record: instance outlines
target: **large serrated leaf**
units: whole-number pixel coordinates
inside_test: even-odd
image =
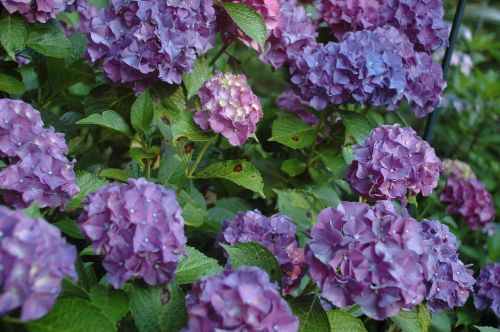
[[[363,144],[364,140],[369,134],[372,128],[369,122],[364,115],[358,113],[352,112],[341,112],[341,119],[348,131],[355,139],[358,144]]]
[[[260,244],[253,242],[246,242],[230,246],[230,245],[221,244],[221,245],[229,256],[229,263],[235,270],[243,266],[255,266],[260,268],[268,273],[271,280],[280,284],[281,282],[281,273],[279,264],[274,254],[265,247]]]
[[[23,50],[28,40],[29,32],[29,27],[25,19],[19,16],[15,15],[10,15],[5,11],[0,17],[0,42],[3,47],[9,56],[13,58],[15,57],[15,51]]]
[[[216,260],[205,255],[194,248],[187,246],[186,249],[188,256],[181,259],[178,265],[176,272],[176,282],[180,285],[193,283],[197,279],[203,276],[216,274],[222,271],[222,267],[218,264],[217,260]]]
[[[129,136],[131,135],[131,131],[128,125],[122,117],[117,113],[113,111],[109,110],[99,114],[93,114],[88,117],[81,120],[76,123],[78,125],[95,125]]]
[[[351,314],[344,311],[338,310],[330,310],[326,312],[327,316],[330,323],[330,332],[347,332],[345,331],[354,332],[365,332],[367,331],[363,323],[359,318],[355,317]]]
[[[304,148],[314,143],[315,139],[313,128],[294,115],[286,115],[275,120],[272,126],[272,136],[269,141],[275,141],[294,149],[299,149]]]
[[[72,46],[70,41],[66,36],[61,28],[56,25],[55,22],[49,22],[45,24],[36,24],[31,26],[29,37],[26,45],[44,56],[59,58],[71,57],[71,48]]]
[[[219,162],[210,165],[196,175],[195,178],[202,179],[206,179],[217,178],[231,181],[243,187],[258,193],[263,197],[263,180],[257,168],[249,162],[245,160],[233,160],[229,161]]]
[[[128,296],[124,291],[112,289],[111,288],[98,285],[95,285],[91,287],[89,294],[91,302],[94,306],[100,308],[106,316],[113,324],[117,324],[128,312],[130,309],[130,300]]]
[[[0,91],[2,91],[6,92],[10,94],[21,94],[26,91],[26,88],[24,84],[19,80],[11,76],[3,74],[0,73]]]
[[[135,101],[131,109],[131,121],[133,128],[143,133],[149,132],[149,128],[153,120],[154,112],[153,103],[149,91],[145,90]]]
[[[70,237],[83,240],[85,238],[80,231],[77,226],[75,221],[73,220],[62,220],[57,222],[53,224],[60,229],[65,235]]]
[[[330,325],[328,317],[320,302],[318,294],[303,296],[288,301],[293,312],[299,319],[299,332],[308,332],[313,331],[317,332],[330,331]]]
[[[265,23],[263,19],[259,13],[250,7],[242,3],[223,2],[221,5],[225,10],[231,18],[241,30],[251,38],[256,41],[262,50],[264,49],[268,33]]]
[[[404,332],[428,332],[431,320],[430,314],[429,313],[424,305],[420,304],[413,311],[409,312],[401,311],[398,315],[391,317],[395,324]]]
[[[274,190],[278,196],[278,208],[281,213],[290,217],[300,230],[304,231],[313,226],[316,220],[317,213],[327,206],[325,206],[312,194],[306,191],[289,189],[285,190],[274,189]]]
[[[205,60],[199,59],[196,63],[195,67],[192,72],[184,74],[183,80],[187,93],[187,98],[189,99],[198,93],[199,90],[203,83],[207,81],[210,77],[212,73],[209,66]]]

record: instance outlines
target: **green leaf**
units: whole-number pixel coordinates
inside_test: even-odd
[[[308,332],[313,331],[317,332],[330,331],[330,325],[328,317],[320,302],[318,294],[303,296],[288,301],[293,312],[299,319],[299,332]]]
[[[66,207],[69,209],[75,209],[81,207],[81,201],[89,194],[95,191],[108,183],[108,181],[92,174],[87,172],[80,172],[76,174],[76,178],[80,191],[77,195],[73,197]]]
[[[358,144],[363,144],[365,139],[369,134],[372,128],[369,122],[364,115],[350,111],[352,112],[341,112],[341,119],[348,131],[355,139]]]
[[[428,332],[431,320],[431,317],[425,306],[426,305],[419,304],[413,311],[409,312],[402,311],[396,316],[391,317],[394,323],[404,332]]]
[[[211,136],[205,132],[194,122],[192,113],[186,111],[182,111],[171,118],[172,128],[172,135],[174,140],[176,141],[183,137],[187,137],[191,141],[196,142],[207,141]]]
[[[93,114],[88,117],[81,120],[76,123],[78,125],[95,125],[103,127],[125,135],[130,136],[131,132],[129,127],[123,118],[117,113],[113,111],[109,110],[99,114]]]
[[[203,276],[217,274],[221,272],[222,268],[215,259],[208,257],[196,249],[192,247],[186,246],[188,257],[183,257],[180,261],[177,268],[176,273],[176,281],[179,285],[190,284],[194,282],[197,279]]]
[[[168,286],[169,294],[169,301],[165,307],[164,313],[161,317],[161,325],[162,331],[167,332],[177,332],[187,325],[187,312],[185,304],[185,298],[184,294],[180,288],[177,283],[172,283]]]
[[[138,131],[145,133],[149,131],[151,123],[152,123],[154,114],[153,102],[152,101],[151,96],[148,90],[145,90],[135,101],[131,109],[131,122],[133,127]]]
[[[31,205],[24,209],[23,208],[23,213],[27,216],[34,219],[35,218],[39,218],[43,217],[39,207],[36,203],[32,203]]]
[[[284,172],[288,174],[289,176],[294,177],[301,174],[306,170],[307,166],[307,164],[296,159],[288,159],[283,162],[280,169]]]
[[[71,48],[72,46],[70,41],[66,36],[61,28],[51,21],[45,24],[39,24],[31,25],[29,37],[26,45],[41,54],[50,57],[60,58],[71,57]]]
[[[354,332],[365,332],[367,331],[363,323],[359,318],[355,317],[351,314],[344,311],[338,310],[330,310],[326,312],[330,325],[330,332],[347,332],[345,331]]]
[[[475,325],[473,326],[481,332],[499,332],[500,330],[500,329],[492,327],[486,326],[479,326]]]
[[[163,151],[161,157],[160,162],[160,166],[158,172],[158,179],[160,183],[174,185],[184,179],[186,174],[186,169],[184,164],[180,156],[178,156],[172,148],[166,146]]]
[[[281,213],[290,217],[294,223],[298,226],[300,230],[304,231],[313,226],[316,220],[317,213],[327,206],[325,206],[312,194],[305,191],[288,189],[284,190],[274,189],[274,190],[278,196],[278,208]]]
[[[209,210],[209,220],[214,221],[220,222],[233,219],[237,213],[249,210],[252,208],[246,201],[240,198],[236,197],[229,197],[227,198],[223,198],[216,201],[214,207]]]
[[[25,326],[32,332],[107,332],[116,331],[116,327],[104,314],[100,309],[94,306],[88,301],[78,298],[70,298],[66,299],[59,299],[52,310],[45,316],[38,320],[28,322]]]
[[[98,174],[102,177],[122,182],[127,182],[130,177],[131,179],[131,176],[127,170],[121,169],[110,168],[108,169],[104,169]]]
[[[275,141],[294,149],[299,149],[304,148],[314,143],[316,138],[312,127],[301,120],[301,119],[294,115],[285,115],[287,116],[280,117],[275,120],[272,126],[272,136],[269,141]]]
[[[271,280],[280,284],[281,282],[281,272],[279,264],[274,255],[265,247],[260,244],[253,242],[246,242],[230,246],[230,245],[221,244],[227,253],[229,258],[229,263],[233,269],[237,269],[243,266],[255,266],[260,268],[268,273]]]
[[[120,290],[111,289],[111,288],[98,285],[95,285],[91,287],[89,294],[91,302],[94,306],[101,309],[108,319],[116,325],[128,312],[130,309],[130,300],[128,296],[124,291]]]
[[[195,178],[202,179],[218,178],[228,180],[248,189],[258,193],[263,197],[263,180],[257,168],[249,162],[245,160],[229,160],[231,161],[218,162],[210,165],[196,175]]]
[[[195,67],[192,72],[184,74],[183,81],[187,91],[187,98],[189,99],[198,93],[199,90],[203,83],[207,81],[211,77],[212,73],[208,64],[205,60],[199,59],[196,63]]]
[[[342,155],[338,150],[336,151],[332,149],[322,149],[318,151],[318,152],[321,159],[330,172],[332,173],[335,179],[341,179],[343,178],[347,168],[347,165]]]
[[[85,239],[85,238],[81,233],[77,226],[75,221],[71,220],[62,220],[55,223],[53,224],[57,227],[66,235],[73,238],[78,239]]]
[[[29,27],[25,19],[17,15],[10,15],[5,11],[0,17],[0,42],[3,47],[7,53],[11,58],[15,59],[15,51],[23,50],[28,40],[29,32]]]
[[[11,76],[3,74],[0,73],[0,91],[2,91],[6,92],[10,94],[21,94],[25,92],[26,88],[23,83],[19,80]]]
[[[256,11],[243,3],[239,3],[223,2],[221,5],[236,24],[244,33],[257,42],[262,50],[264,49],[266,40],[268,35],[267,29],[264,21],[260,14]]]

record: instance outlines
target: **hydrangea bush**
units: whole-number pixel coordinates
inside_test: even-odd
[[[448,36],[456,3],[440,0],[116,0],[34,1],[0,0],[0,331],[149,332],[207,331],[273,332],[390,331],[488,331],[498,326],[499,304],[498,266],[500,234],[494,211],[500,204],[497,181],[500,170],[497,135],[498,75],[488,67],[498,56],[498,43],[463,30],[456,41]],[[441,107],[443,115],[433,132],[423,128]],[[455,49],[450,68],[439,63]]]

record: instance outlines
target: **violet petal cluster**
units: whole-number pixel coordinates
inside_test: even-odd
[[[267,29],[268,33],[277,27],[280,16],[280,0],[214,0],[214,2],[219,4],[227,2],[232,3],[241,3],[253,9],[260,14],[263,19]],[[217,31],[221,33],[223,41],[227,44],[236,39],[260,52],[260,47],[257,42],[244,33],[234,22],[224,9],[218,6],[216,10],[217,18]]]
[[[282,283],[285,294],[289,294],[294,290],[298,288],[302,277],[305,272],[305,261],[303,248],[299,248],[295,235],[296,233],[296,227],[289,218],[280,214],[276,214],[270,217],[263,216],[260,211],[257,210],[244,213],[240,213],[232,220],[223,223],[221,233],[217,239],[218,243],[228,244],[232,245],[247,242],[256,242],[266,247],[274,254],[281,268],[282,276]]]
[[[472,275],[472,271],[460,260],[457,253],[458,249],[457,239],[455,235],[449,231],[448,227],[438,221],[430,220],[424,220],[420,225],[425,251],[427,255],[427,285],[428,291],[427,298],[427,306],[431,312],[441,312],[445,310],[451,310],[455,307],[461,307],[465,304],[473,287],[475,280]]]
[[[79,227],[88,239],[92,241],[93,250],[99,254],[104,254],[103,266],[109,274],[108,281],[116,288],[131,278],[140,276],[148,285],[158,285],[167,283],[171,281],[179,261],[186,254],[184,248],[187,240],[184,234],[184,223],[181,209],[176,199],[175,192],[141,178],[129,180],[128,184],[110,184],[87,196],[83,203],[84,209],[77,222]]]
[[[188,314],[188,325],[184,332],[238,331],[259,332],[269,332],[278,331],[297,332],[299,323],[298,319],[293,314],[288,304],[280,295],[275,285],[271,283],[267,273],[255,267],[242,267],[235,271],[227,270],[219,275],[207,277],[197,280],[194,284],[191,294],[186,296],[186,302]]]
[[[79,192],[73,168],[74,161],[69,161],[66,156],[68,148],[64,139],[64,134],[56,133],[53,128],[44,128],[40,113],[29,104],[18,100],[0,99],[0,158],[8,159],[8,166],[0,171],[0,188],[3,192],[3,199],[6,204],[18,207],[25,207],[36,202],[40,208],[49,207],[53,208],[62,207],[75,195]]]
[[[474,294],[474,303],[476,308],[480,310],[491,309],[497,317],[500,317],[500,263],[490,263],[481,270],[476,285],[476,291]]]
[[[401,200],[404,204],[407,196],[414,196],[421,192],[424,197],[430,195],[433,189],[437,187],[440,173],[443,169],[443,165],[436,155],[434,150],[426,141],[422,140],[412,128],[403,128],[399,124],[393,125],[383,125],[373,129],[362,146],[356,146],[353,156],[354,160],[346,173],[346,179],[353,190],[369,200]]]
[[[97,16],[99,9],[87,0],[75,0],[71,5],[67,7],[66,12],[77,12],[79,15],[79,22],[74,26],[68,26],[67,24],[63,24],[66,34],[70,35],[76,32],[88,33],[90,29],[92,19]]]
[[[447,212],[461,215],[466,223],[469,229],[474,230],[482,228],[492,221],[495,215],[495,208],[493,202],[492,196],[486,189],[484,185],[481,181],[472,178],[468,179],[449,177],[440,196],[441,201],[448,204]]]
[[[149,84],[159,80],[169,83],[180,84],[184,73],[189,72],[194,68],[196,56],[200,56],[213,47],[215,40],[215,11],[212,0],[197,0],[175,1],[159,0],[133,1],[112,0],[109,8],[99,11],[97,16],[93,19],[90,28],[87,55],[92,63],[101,65],[108,79],[113,83],[130,85],[138,92],[144,90]]]
[[[28,22],[33,23],[39,22],[40,23],[45,23],[49,20],[54,18],[65,9],[66,5],[70,3],[70,0],[47,0],[43,1],[39,0],[0,0],[0,3],[6,10],[10,14],[18,13],[24,16]]]
[[[240,146],[246,143],[249,137],[253,135],[257,129],[256,125],[263,117],[263,113],[261,104],[258,98],[252,91],[244,75],[239,74],[216,72],[213,77],[203,84],[199,91],[198,95],[202,103],[202,107],[194,116],[194,121],[204,130],[211,128],[214,132],[219,133],[228,139],[230,144],[234,146]]]
[[[13,211],[4,206],[0,206],[0,318],[19,308],[21,310],[20,319],[26,321],[37,319],[45,315],[53,306],[62,288],[62,281],[65,276],[76,280],[77,276],[74,265],[77,255],[75,247],[67,244],[59,229],[40,218],[33,219],[26,216],[21,210]]]
[[[341,202],[336,209],[328,208],[320,213],[311,231],[312,239],[306,248],[306,260],[310,267],[310,274],[321,290],[321,296],[340,308],[357,303],[368,317],[380,320],[396,315],[402,309],[410,309],[423,301],[426,292],[425,281],[425,263],[419,225],[404,209],[400,212],[391,201],[379,201],[373,207],[363,203]]]
[[[296,0],[280,0],[280,16],[278,26],[272,30],[266,42],[264,53],[260,56],[263,61],[270,64],[277,69],[290,62],[301,53],[303,48],[309,45],[315,45],[317,35],[315,22],[308,14],[303,6],[297,4]]]

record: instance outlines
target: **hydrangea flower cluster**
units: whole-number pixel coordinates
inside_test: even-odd
[[[393,125],[383,125],[373,129],[362,146],[357,146],[353,154],[354,160],[346,173],[346,178],[352,189],[367,199],[372,200],[396,199],[406,203],[406,196],[414,196],[420,193],[427,197],[438,184],[439,175],[443,170],[443,165],[436,155],[434,150],[426,141],[422,140],[412,128],[402,128],[399,124]]]
[[[64,23],[65,32],[69,35],[75,32],[89,33],[90,28],[92,19],[97,16],[98,12],[98,8],[96,7],[87,0],[75,0],[71,5],[67,7],[66,12],[77,12],[79,15],[79,23],[75,26],[69,26]]]
[[[443,164],[444,168],[443,175],[447,177],[451,177],[467,179],[476,179],[476,176],[469,165],[466,163],[458,160],[444,159]]]
[[[402,309],[410,309],[423,301],[426,292],[423,247],[419,225],[405,210],[399,212],[391,201],[379,201],[372,207],[363,203],[341,202],[336,209],[327,208],[318,215],[317,222],[311,230],[312,239],[306,248],[306,259],[310,266],[310,272],[313,279],[322,291],[321,296],[341,308],[356,303],[361,307],[366,315],[375,319],[382,320],[397,314]]]
[[[223,8],[217,7],[216,11],[217,13],[217,31],[219,31],[226,45],[236,39],[260,52],[260,47],[257,42],[244,33],[236,24],[226,12]],[[253,9],[260,14],[263,19],[267,29],[268,33],[277,27],[280,16],[280,0],[215,0],[214,3],[223,3],[227,2],[232,3],[241,3]]]
[[[35,22],[46,23],[50,19],[54,18],[65,9],[66,5],[72,1],[68,0],[48,0],[44,1],[26,0],[0,0],[0,2],[9,14],[18,13],[22,15],[31,23],[37,23]]]
[[[112,0],[109,8],[99,11],[97,16],[93,19],[90,28],[87,55],[92,64],[101,64],[108,79],[114,83],[133,86],[137,92],[141,92],[150,83],[159,80],[169,83],[181,84],[183,73],[189,72],[194,68],[195,58],[212,48],[215,42],[215,11],[212,0],[201,0],[169,1],[165,0],[153,1],[149,0],[139,1]]]
[[[133,277],[142,277],[148,285],[157,285],[167,283],[172,279],[179,261],[185,253],[184,248],[187,240],[184,234],[184,223],[181,209],[176,199],[175,192],[141,178],[137,180],[131,178],[127,184],[110,184],[89,195],[83,202],[84,210],[77,222],[79,227],[91,242],[95,252],[99,254],[104,254],[103,266],[108,271],[110,284],[117,288],[123,283]]]
[[[420,225],[425,251],[427,255],[428,287],[427,302],[427,306],[431,312],[440,312],[444,310],[450,310],[455,307],[465,305],[471,291],[475,282],[470,269],[465,266],[458,256],[458,246],[456,236],[450,232],[447,226],[442,224],[438,221],[430,220],[424,220]]]
[[[263,113],[261,104],[258,98],[252,91],[244,75],[229,73],[216,72],[213,77],[203,84],[198,94],[202,104],[202,108],[194,116],[194,121],[204,130],[211,128],[214,132],[219,133],[228,139],[230,144],[234,146],[240,146],[246,143],[249,137],[255,133],[256,129],[256,125],[263,117]]]
[[[430,53],[440,48],[447,46],[448,28],[444,20],[444,9],[442,0],[403,0],[387,1],[377,0],[373,1],[359,0],[318,0],[318,13],[321,19],[329,25],[339,41],[346,32],[362,30],[372,30],[384,25],[391,25],[404,33],[410,40],[415,41],[416,50]]]
[[[474,295],[474,303],[476,308],[480,310],[491,309],[497,317],[500,317],[500,263],[490,263],[480,271],[480,274],[477,280],[476,288],[476,292]]]
[[[40,218],[32,219],[24,215],[22,211],[14,211],[0,205],[0,317],[8,314],[15,309],[21,308],[20,320],[25,321],[37,319],[45,315],[53,306],[62,288],[62,281],[65,276],[76,280],[77,276],[74,265],[77,254],[75,247],[68,245],[62,236],[59,229]]]
[[[493,220],[495,215],[495,209],[493,203],[492,195],[486,189],[484,185],[481,181],[472,178],[468,179],[449,177],[440,196],[441,201],[448,204],[447,212],[458,214],[462,216],[468,227],[472,230],[479,229],[485,226]]]
[[[264,216],[257,210],[244,213],[239,213],[233,220],[226,222],[222,225],[222,231],[218,238],[218,242],[233,245],[238,243],[251,242],[256,242],[268,248],[276,257],[282,272],[282,283],[285,294],[289,294],[300,285],[301,278],[305,271],[305,265],[304,250],[298,247],[295,235],[296,233],[296,227],[289,218],[279,214],[268,217]]]
[[[296,0],[280,0],[280,16],[278,26],[272,30],[266,42],[265,48],[265,52],[261,57],[262,60],[270,64],[277,69],[281,67],[299,55],[303,48],[309,45],[315,45],[317,35],[316,28],[316,24],[308,14],[303,6],[299,5]]]
[[[74,161],[70,162],[65,155],[69,152],[63,134],[55,132],[53,128],[44,128],[40,113],[29,104],[18,100],[0,99],[0,158],[8,158],[8,166],[0,171],[0,189],[4,192],[3,199],[6,204],[18,207],[25,207],[35,202],[42,208],[49,207],[54,208],[63,206],[75,195],[79,192],[73,168]]]
[[[194,283],[192,293],[186,296],[186,303],[188,310],[188,326],[183,332],[239,331],[255,332],[260,331],[281,331],[294,332],[298,331],[298,320],[293,314],[287,302],[281,298],[276,286],[270,282],[269,277],[265,272],[255,267],[243,267],[235,271],[227,270],[219,275],[202,278]]]

